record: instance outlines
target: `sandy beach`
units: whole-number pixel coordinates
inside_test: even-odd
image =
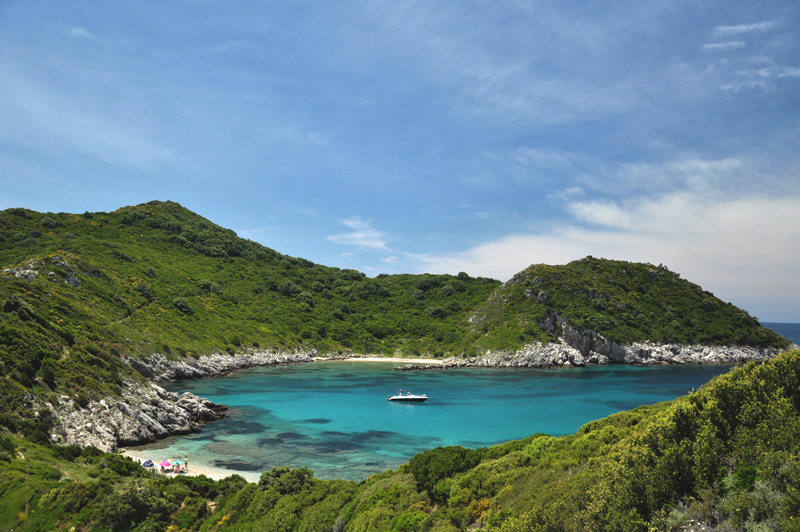
[[[214,480],[220,480],[235,473],[227,470],[194,465],[190,460],[187,476],[195,476],[204,475]],[[155,463],[159,463],[166,457],[156,457],[157,452],[153,452],[143,451],[141,454],[134,451],[126,451],[121,455],[129,457],[141,464],[148,459],[152,459]],[[157,466],[153,469],[157,472],[160,472],[160,468]],[[168,475],[175,475],[171,473]]]
[[[329,359],[322,357],[315,357],[314,360],[319,361],[359,362],[387,362],[403,364],[432,364],[441,365],[443,361],[438,359],[418,358],[379,357],[374,357],[354,356],[346,359]]]

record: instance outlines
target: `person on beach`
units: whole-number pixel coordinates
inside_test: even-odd
[[[185,456],[184,459],[184,464],[186,472],[188,473],[189,470],[188,465],[188,456]]]

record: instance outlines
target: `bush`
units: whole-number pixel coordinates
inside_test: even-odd
[[[480,463],[483,451],[482,449],[475,450],[464,448],[460,446],[450,446],[448,447],[438,447],[414,456],[408,463],[409,472],[415,477],[419,491],[427,491],[432,498],[437,497],[434,488],[439,481],[472,468]]]
[[[437,306],[429,307],[424,310],[430,316],[434,318],[439,319],[443,318],[447,316],[447,312],[444,308]]]
[[[192,308],[184,297],[179,297],[174,300],[174,305],[178,310],[187,315],[192,315],[194,312]]]
[[[286,281],[278,287],[278,291],[282,294],[287,297],[292,297],[300,293],[301,293],[301,289],[294,284],[290,281]]]
[[[312,486],[314,482],[312,471],[306,467],[294,469],[287,466],[280,466],[267,471],[263,472],[258,483],[259,488],[264,491],[273,490],[282,495],[298,493]]]
[[[27,302],[18,295],[14,294],[3,301],[1,310],[6,313],[15,312],[20,309],[26,310],[30,310],[30,307]]]
[[[75,399],[75,404],[82,409],[86,408],[89,405],[90,401],[89,397],[83,392],[80,392],[76,398]]]
[[[311,307],[315,306],[314,305],[314,301],[312,295],[308,292],[301,292],[295,297],[295,301],[299,304],[305,304]]]

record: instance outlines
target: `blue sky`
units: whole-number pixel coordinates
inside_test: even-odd
[[[219,224],[284,253],[368,273],[466,272],[505,280],[531,263],[562,264],[588,255],[664,265],[766,321],[800,321],[800,5],[795,1],[524,2],[463,0],[192,2],[0,1],[0,209],[19,206],[53,212],[107,211],[156,199],[176,201]]]

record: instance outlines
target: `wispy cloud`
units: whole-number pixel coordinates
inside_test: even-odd
[[[74,27],[70,26],[68,29],[68,35],[72,37],[79,38],[83,38],[91,40],[96,40],[96,38],[86,29],[82,27]]]
[[[172,167],[179,166],[181,160],[172,149],[161,144],[149,134],[142,134],[136,124],[138,117],[98,111],[96,103],[82,95],[66,93],[55,86],[48,86],[26,72],[0,64],[0,76],[5,81],[0,86],[0,109],[3,113],[4,119],[0,126],[0,138],[5,142],[39,150],[53,154],[66,152],[77,153],[117,166],[130,166],[140,169],[148,169],[165,164]]]
[[[372,228],[372,220],[363,220],[359,217],[355,217],[349,219],[341,220],[342,224],[354,230],[352,232],[327,236],[327,240],[344,245],[353,246],[380,251],[389,251],[387,245],[389,241],[389,237],[388,233]]]
[[[796,67],[790,67],[773,66],[756,69],[746,69],[737,71],[735,74],[743,80],[724,84],[721,89],[736,92],[746,89],[759,89],[765,91],[770,91],[775,89],[775,80],[791,79],[800,77],[800,68]]]
[[[707,50],[730,50],[742,48],[746,46],[746,43],[741,41],[727,41],[729,42],[716,43],[712,43],[704,44],[703,48]]]
[[[764,32],[772,29],[777,26],[777,22],[773,21],[764,21],[756,23],[728,26],[719,26],[715,28],[715,34],[720,35],[733,35],[757,32]]]

